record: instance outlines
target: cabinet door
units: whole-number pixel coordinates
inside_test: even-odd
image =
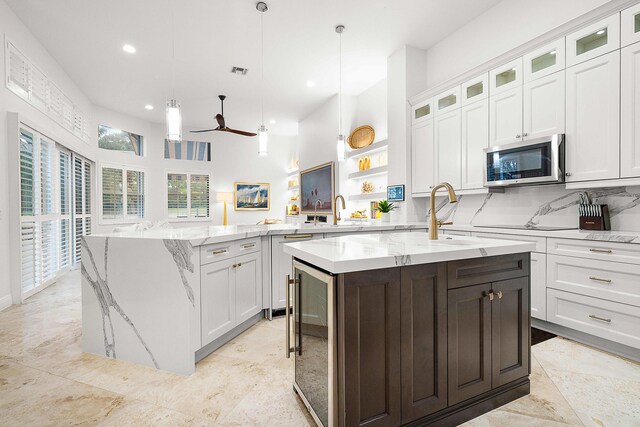
[[[616,51],[566,69],[566,161],[567,181],[582,181],[619,178],[620,128],[620,52]]]
[[[434,137],[437,156],[437,182],[449,182],[455,189],[459,189],[461,182],[461,110],[457,109],[448,113],[438,116],[434,120]]]
[[[202,342],[203,346],[218,338],[235,327],[236,323],[235,268],[235,258],[225,260],[211,263],[201,267],[201,312]]]
[[[448,402],[450,406],[487,391],[491,390],[491,303],[487,295],[491,290],[491,284],[485,284],[449,290],[448,297]]]
[[[435,184],[434,171],[435,167],[434,146],[434,137],[433,120],[430,119],[413,127],[412,132],[412,193],[425,193],[430,191]]]
[[[492,303],[491,323],[492,335],[491,341],[492,379],[492,387],[495,388],[528,375],[529,371],[530,325],[529,306],[529,276],[492,283],[492,289],[495,296]]]
[[[616,14],[579,30],[571,34],[566,37],[566,50],[567,56],[566,61],[568,67],[587,61],[620,48],[620,14]]]
[[[523,136],[524,140],[547,136],[554,134],[565,133],[565,70],[535,80],[524,85],[524,115]]]
[[[484,100],[488,98],[489,88],[489,75],[485,73],[461,85],[461,91],[462,105],[465,106],[475,102]]]
[[[518,86],[508,91],[490,97],[490,118],[489,122],[490,130],[490,146],[496,146],[520,141],[522,137],[522,127],[523,122],[522,111],[523,104],[522,99],[522,86]]]
[[[562,38],[531,52],[523,57],[524,79],[525,84],[537,79],[557,72],[565,69],[565,39]]]
[[[440,263],[403,267],[401,275],[401,315],[402,423],[408,423],[447,407],[447,296],[446,263]]]
[[[262,264],[260,251],[242,256],[236,257],[235,290],[235,300],[237,324],[239,324],[259,313],[262,309]]]
[[[432,99],[428,99],[419,103],[412,107],[412,126],[432,118],[433,117],[434,109],[432,103]]]
[[[351,408],[345,413],[344,426],[392,427],[401,425],[400,320],[401,322],[400,303],[401,275],[399,267],[387,269],[358,272],[341,275],[338,280],[338,325],[338,348],[339,368],[344,374],[344,382],[340,394],[340,408]],[[341,311],[340,307],[350,307]]]
[[[621,11],[621,41],[623,47],[640,41],[640,3]]]
[[[546,254],[531,252],[531,267],[530,271],[531,285],[531,316],[542,320],[546,320],[546,306],[547,302],[546,293]]]
[[[640,177],[640,42],[622,49],[621,54],[621,74],[622,78],[621,85],[621,177]]]
[[[522,57],[494,69],[490,71],[490,90],[489,95],[492,96],[511,90],[522,85],[523,81],[522,70]]]
[[[283,243],[289,243],[323,238],[323,234],[293,234],[295,235],[275,236],[271,237],[271,261],[272,265],[271,274],[271,305],[272,310],[283,309],[285,306],[286,288],[285,284],[287,276],[292,274],[292,257],[284,252],[283,247]]]
[[[460,86],[456,86],[456,87],[442,93],[434,97],[434,104],[436,111],[436,116],[441,115],[454,110],[459,109],[461,104],[460,95]]]
[[[462,144],[461,149],[462,163],[461,167],[462,171],[462,189],[475,189],[483,187],[484,162],[485,157],[483,150],[489,146],[489,101],[486,99],[482,101],[467,105],[462,108]]]

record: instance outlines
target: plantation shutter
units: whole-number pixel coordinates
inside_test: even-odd
[[[104,219],[117,219],[123,217],[123,173],[122,169],[110,168],[106,167],[102,169],[102,214]]]
[[[29,96],[29,64],[26,58],[12,45],[8,43],[8,59],[9,63],[7,80],[8,88],[21,97],[28,100]]]
[[[81,262],[81,241],[82,235],[91,235],[91,163],[88,161],[74,154],[73,158],[74,172],[74,207],[73,240],[73,261],[76,265]]]
[[[20,136],[20,181],[21,203],[21,216],[31,216],[35,215],[35,189],[36,171],[34,167],[34,143],[32,134],[21,129]]]
[[[61,269],[65,269],[71,266],[71,213],[71,200],[70,196],[71,182],[71,154],[65,151],[60,151],[59,156],[59,193],[60,213],[61,217],[59,223],[60,248],[59,259],[59,265]]]
[[[167,187],[168,216],[171,218],[188,218],[188,207],[187,174],[175,174],[169,173],[167,181]]]
[[[144,172],[128,170],[126,173],[127,185],[127,217],[131,219],[137,219],[144,218]]]
[[[36,107],[42,111],[46,111],[47,107],[48,100],[47,93],[47,79],[45,75],[39,70],[35,66],[30,66],[30,100]]]
[[[190,175],[190,195],[191,209],[190,213],[192,217],[203,218],[209,217],[209,175]]]

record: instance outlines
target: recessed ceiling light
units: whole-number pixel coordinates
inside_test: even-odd
[[[148,110],[152,110],[154,109],[153,105],[147,104],[146,106],[145,104],[145,109]]]
[[[603,29],[601,30],[600,30],[595,34],[600,35],[601,35],[605,33],[605,30]]]
[[[132,54],[136,52],[136,48],[133,46],[129,44],[126,44],[122,46],[123,51],[127,52],[128,53]]]
[[[276,124],[276,120],[272,119],[270,120],[270,124]]]
[[[306,82],[306,86],[312,88],[310,87],[315,87],[316,84],[315,81],[312,81],[310,80]]]

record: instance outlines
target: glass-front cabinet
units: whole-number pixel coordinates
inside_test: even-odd
[[[620,47],[620,16],[617,14],[590,25],[569,35],[566,37],[567,65],[569,67],[612,51]]]
[[[524,81],[526,83],[562,70],[565,68],[565,39],[563,38],[555,41],[527,54],[523,57]]]
[[[523,81],[522,74],[522,58],[518,58],[495,69],[490,71],[489,77],[490,83],[490,95],[493,96],[505,92],[522,85]]]
[[[335,293],[336,281],[334,276],[302,263],[294,259],[293,266],[293,277],[289,280],[287,296],[287,355],[294,354],[294,387],[318,424],[327,427],[337,426],[337,347]]]
[[[489,75],[485,73],[473,79],[472,79],[461,85],[461,89],[462,105],[465,106],[475,102],[481,101],[487,98],[489,90],[488,85]]]
[[[640,3],[621,11],[621,41],[623,47],[635,43],[640,42]]]
[[[441,115],[460,108],[461,104],[460,99],[460,86],[458,86],[439,94],[434,98],[434,102],[436,109],[436,115]]]
[[[433,112],[434,112],[432,104],[432,99],[429,99],[422,101],[412,107],[412,124],[416,124],[424,121],[429,119],[433,117]]]

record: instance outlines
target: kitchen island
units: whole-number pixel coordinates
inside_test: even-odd
[[[299,242],[331,236],[364,233],[393,233],[418,230],[425,235],[426,224],[378,224],[341,224],[336,226],[324,224],[195,227],[187,228],[163,228],[84,236],[82,242],[82,347],[84,351],[188,375],[195,371],[195,363],[272,312],[284,308],[286,275],[291,273],[291,256],[283,252],[284,244],[291,241]]]
[[[318,424],[326,426],[456,425],[529,393],[530,351],[530,319],[529,296],[530,251],[536,249],[533,243],[464,237],[447,237],[430,241],[425,233],[397,233],[393,234],[361,235],[287,244],[284,251],[294,257],[294,274],[290,281],[293,317],[287,328],[287,355],[294,353],[294,387]]]

